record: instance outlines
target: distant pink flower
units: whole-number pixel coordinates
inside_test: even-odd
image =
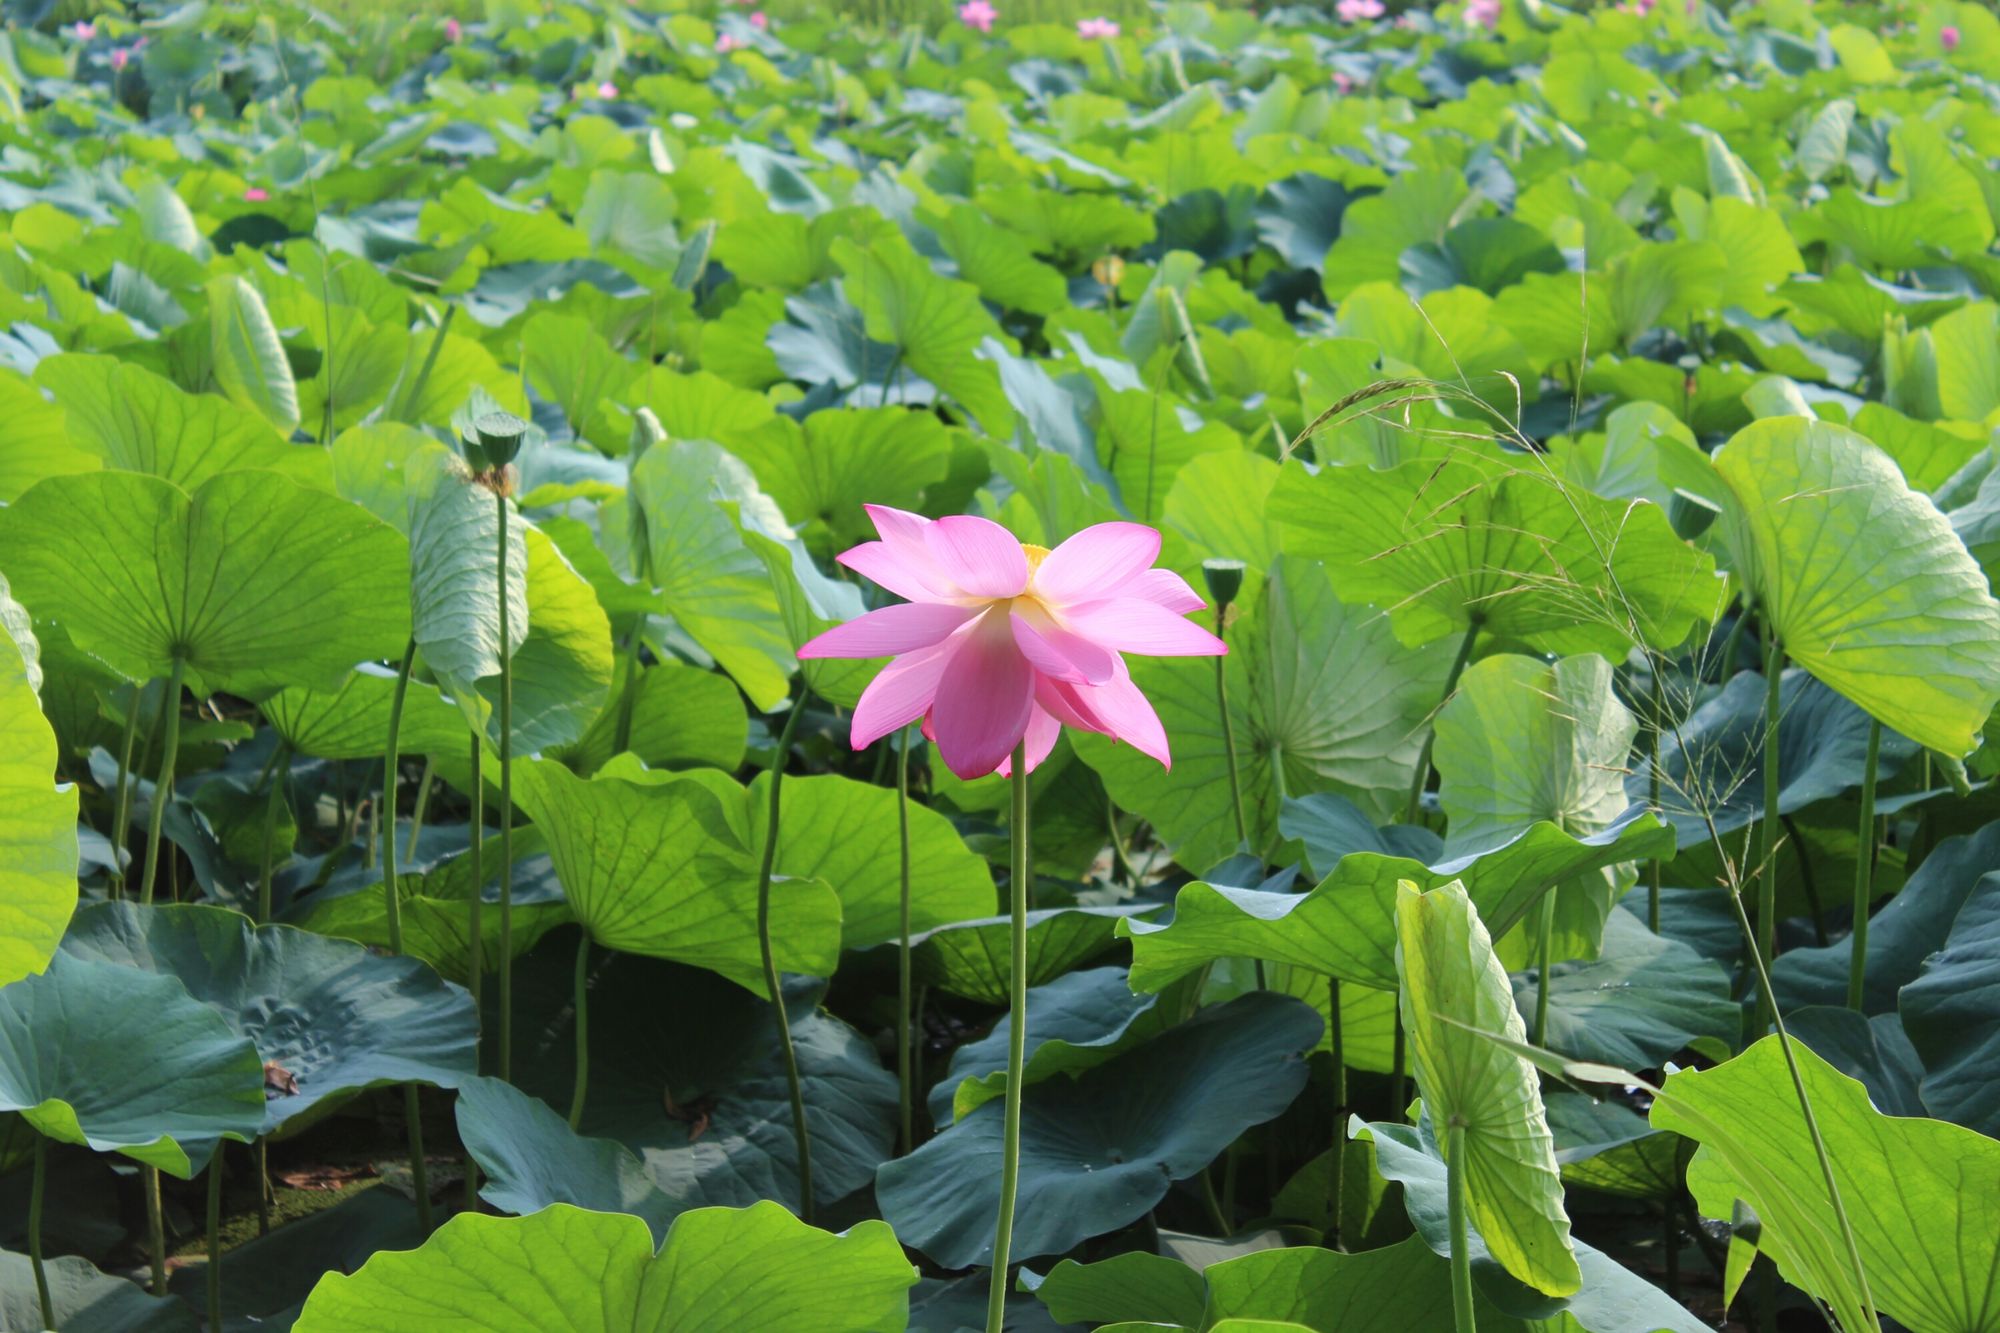
[[[449,42],[453,44],[459,43],[462,37],[462,26],[459,20],[454,17],[447,17],[444,22],[444,30]]]
[[[1354,86],[1353,78],[1342,72],[1336,70],[1332,75],[1332,83],[1337,93],[1345,95],[1351,92]]]
[[[1497,29],[1503,10],[1503,0],[1468,0],[1465,16],[1468,21],[1491,30]]]
[[[130,59],[130,52],[127,48],[119,47],[112,50],[109,58],[111,67],[115,71],[121,71],[127,67]]]
[[[963,23],[983,33],[990,32],[998,15],[997,9],[987,0],[967,0],[958,8],[958,16]]]
[[[715,44],[715,50],[719,53],[727,53],[738,48],[739,44],[738,39],[726,32],[717,37]]]
[[[749,15],[749,22],[753,28],[761,31],[768,30],[768,19],[763,11],[755,11]]]
[[[1120,35],[1120,26],[1116,21],[1101,17],[1078,20],[1076,27],[1079,36],[1086,39],[1114,39]]]
[[[1629,0],[1626,4],[1620,6],[1620,10],[1642,18],[1647,17],[1656,4],[1658,0]]]
[[[150,40],[149,36],[141,35],[134,42],[131,49],[136,52],[144,48]]]
[[[964,780],[1011,770],[1011,752],[1024,742],[1030,770],[1048,756],[1063,725],[1111,736],[1170,766],[1167,736],[1157,714],[1131,678],[1121,652],[1166,656],[1222,655],[1225,643],[1183,618],[1205,604],[1176,573],[1151,567],[1161,548],[1160,532],[1137,523],[1113,522],[1090,526],[1051,550],[1022,543],[999,524],[976,516],[935,519],[873,504],[866,508],[881,538],[841,553],[840,562],[908,601],[876,610],[821,634],[798,650],[800,659],[896,657],[864,690],[853,715],[850,742],[858,750],[920,717],[947,768]]]
[[[597,96],[602,99],[615,99],[618,95],[618,88],[614,82],[607,80],[599,83],[595,91]]]
[[[1382,0],[1338,0],[1336,7],[1336,15],[1344,22],[1351,23],[1379,18],[1386,12]]]
[[[1947,52],[1951,52],[1957,49],[1961,40],[1960,30],[1954,25],[1946,25],[1940,29],[1939,37],[1943,48]]]
[[[246,202],[259,203],[268,201],[269,197],[268,191],[261,187],[252,186],[245,189],[243,197]]]
[[[97,36],[97,30],[95,23],[91,21],[78,21],[71,28],[72,35],[79,41],[89,41]]]

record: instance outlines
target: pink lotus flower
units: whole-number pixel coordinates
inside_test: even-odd
[[[768,30],[768,17],[760,10],[749,14],[749,21],[752,27],[760,31]]]
[[[1101,17],[1078,20],[1076,27],[1079,37],[1086,39],[1116,39],[1120,34],[1120,26],[1116,21]]]
[[[723,33],[716,38],[715,49],[719,54],[731,52],[739,47],[738,39],[727,33]]]
[[[1088,527],[1051,550],[1022,543],[999,524],[971,515],[932,520],[894,508],[866,506],[881,538],[841,553],[839,561],[908,601],[882,608],[821,634],[798,650],[800,659],[896,657],[866,688],[855,709],[850,741],[857,750],[921,717],[947,768],[965,780],[1011,770],[1011,752],[1024,741],[1030,771],[1048,756],[1062,724],[1111,736],[1170,766],[1167,735],[1151,705],[1131,679],[1121,652],[1166,656],[1224,655],[1226,644],[1182,617],[1206,605],[1177,574],[1151,567],[1161,548],[1160,533],[1139,523],[1111,522]]]
[[[1947,52],[1955,51],[1961,42],[1961,31],[1954,25],[1946,25],[1940,29],[1939,36],[1942,47]]]
[[[462,26],[459,20],[454,17],[447,17],[444,22],[444,30],[449,42],[455,44],[460,42],[462,35]]]
[[[597,96],[602,99],[615,99],[618,95],[618,88],[614,82],[607,80],[599,83],[595,91]]]
[[[254,186],[245,189],[243,197],[246,202],[259,203],[268,201],[269,195],[266,189]]]
[[[962,22],[982,33],[990,32],[998,15],[994,6],[987,0],[967,0],[958,8],[958,16]]]
[[[1386,12],[1382,0],[1338,0],[1336,7],[1336,15],[1344,22],[1350,23],[1378,18]]]
[[[72,25],[71,31],[73,36],[80,41],[88,41],[96,37],[97,31],[95,23],[91,21],[78,21]]]
[[[121,71],[127,67],[130,59],[130,52],[127,48],[119,47],[112,51],[109,58],[111,67],[115,71]]]
[[[1468,21],[1491,30],[1497,29],[1503,10],[1503,0],[1468,0],[1465,16]]]

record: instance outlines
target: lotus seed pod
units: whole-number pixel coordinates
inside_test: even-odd
[[[1208,559],[1203,562],[1202,571],[1209,594],[1218,612],[1225,610],[1234,602],[1242,587],[1246,566],[1242,560],[1230,559]]]

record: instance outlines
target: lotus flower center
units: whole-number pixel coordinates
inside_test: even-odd
[[[1021,543],[1022,549],[1026,558],[1029,577],[1031,582],[1041,563],[1051,554],[1050,548],[1028,543]]]

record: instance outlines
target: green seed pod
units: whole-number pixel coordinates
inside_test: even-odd
[[[1208,559],[1203,562],[1202,571],[1210,597],[1218,613],[1228,609],[1240,592],[1245,576],[1245,562],[1233,559]]]
[[[463,450],[468,463],[476,469],[482,471],[504,467],[512,462],[518,453],[528,429],[528,423],[510,412],[494,411],[482,415],[473,422],[473,437],[463,440]]]

